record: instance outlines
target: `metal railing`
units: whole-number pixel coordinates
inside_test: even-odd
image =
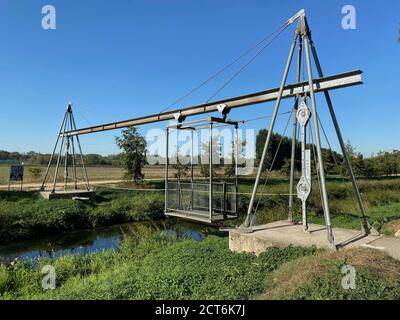
[[[231,217],[236,216],[237,208],[237,186],[235,183],[223,182],[212,182],[212,197],[210,197],[210,184],[207,182],[195,181],[197,182],[191,182],[169,181],[166,196],[166,213],[175,212],[185,212],[188,217],[192,213],[194,217],[196,216],[201,216],[208,217],[210,221],[225,219],[229,216]],[[210,206],[210,199],[212,199],[212,206]]]

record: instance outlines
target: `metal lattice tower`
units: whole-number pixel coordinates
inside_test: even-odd
[[[68,104],[56,141],[54,148],[47,167],[40,191],[45,191],[49,176],[50,169],[53,164],[53,160],[57,159],[55,163],[55,168],[50,191],[52,193],[56,192],[57,186],[59,182],[58,179],[59,174],[63,166],[63,190],[66,191],[71,184],[69,182],[72,178],[72,186],[73,190],[78,190],[78,185],[77,170],[79,166],[81,169],[84,183],[87,191],[90,191],[90,186],[87,171],[84,162],[79,136],[69,136],[65,133],[72,130],[76,130],[76,125],[72,109],[72,104]],[[70,177],[70,166],[72,173],[72,177]]]
[[[317,88],[312,72],[311,58],[313,58],[318,72],[319,77],[323,77],[323,73],[307,21],[304,10],[302,10],[295,16],[298,21],[294,36],[282,79],[272,118],[267,135],[248,210],[246,219],[239,229],[245,232],[252,232],[256,217],[255,200],[262,172],[262,164],[264,163],[279,110],[286,82],[296,46],[298,45],[297,78],[299,84],[302,65],[303,53],[303,49],[305,51],[306,69],[308,80],[308,92],[295,95],[294,107],[293,110],[295,114],[293,128],[291,164],[290,185],[289,210],[288,215],[289,221],[293,221],[293,198],[294,176],[295,149],[297,130],[297,122],[299,122],[302,130],[302,176],[297,187],[298,196],[302,201],[302,213],[303,227],[306,232],[308,228],[306,201],[311,191],[311,161],[310,150],[306,148],[306,129],[309,124],[313,126],[315,137],[317,171],[319,178],[322,204],[327,232],[328,241],[333,249],[336,249],[332,228],[331,219],[323,160],[321,148],[320,128],[315,97],[315,92]],[[323,91],[341,149],[342,150],[343,158],[351,178],[353,188],[359,205],[362,229],[363,234],[368,234],[372,231],[366,216],[364,207],[343,139],[328,90]],[[305,100],[310,99],[311,110],[309,110]],[[300,98],[302,102],[299,109],[299,104]]]

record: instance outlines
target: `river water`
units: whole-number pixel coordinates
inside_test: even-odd
[[[34,261],[41,258],[50,258],[53,260],[66,255],[74,255],[79,254],[83,255],[106,250],[118,250],[124,235],[128,235],[140,226],[157,229],[169,236],[180,238],[190,238],[196,241],[202,241],[209,233],[223,235],[218,229],[193,223],[178,221],[173,219],[151,224],[149,223],[138,222],[112,226],[91,230],[86,230],[70,232],[66,232],[56,235],[48,236],[38,239],[13,243],[8,245],[0,246],[0,263],[8,263],[16,258],[22,261]]]

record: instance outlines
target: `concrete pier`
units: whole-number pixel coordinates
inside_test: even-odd
[[[321,225],[309,224],[309,232],[304,232],[301,224],[293,224],[286,221],[278,221],[269,224],[254,226],[254,233],[244,233],[236,229],[229,230],[229,249],[235,252],[249,252],[258,255],[270,247],[286,247],[290,245],[309,247],[314,245],[319,248],[329,249],[329,244],[327,238],[326,227]],[[381,250],[398,259],[400,258],[400,238],[376,236],[372,235],[362,236],[361,231],[338,228],[333,228],[335,242],[339,249],[345,249],[357,247],[363,247]]]
[[[49,191],[41,191],[40,194],[41,194],[43,198],[50,200],[57,199],[89,199],[93,196],[94,192],[92,190],[86,191],[88,190],[74,190],[60,191],[56,190],[53,194]]]

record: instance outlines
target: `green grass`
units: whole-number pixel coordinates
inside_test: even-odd
[[[334,299],[400,299],[400,263],[375,250],[365,249],[354,249],[334,253],[312,248],[288,247],[283,249],[271,248],[257,257],[252,254],[230,252],[227,237],[208,236],[202,243],[187,239],[180,240],[143,227],[131,235],[126,236],[120,251],[108,251],[82,256],[65,256],[54,261],[42,258],[37,264],[29,263],[18,263],[12,266],[0,265],[0,299],[73,299],[77,300],[92,299]],[[52,264],[56,272],[56,290],[42,290],[41,283],[44,276],[41,272],[42,266]],[[346,290],[341,285],[344,275],[341,271],[341,267],[348,264],[354,266],[356,271],[356,288]]]
[[[128,222],[158,219],[162,216],[164,206],[162,193],[140,193],[99,190],[93,200],[89,202],[82,202],[64,199],[50,201],[41,198],[40,194],[35,192],[12,192],[0,191],[0,243],[26,239],[66,231],[92,228]]]
[[[338,253],[325,253],[312,248],[269,249],[258,257],[250,254],[235,254],[228,250],[228,239],[211,235],[201,242],[173,239],[140,227],[126,238],[119,252],[110,251],[81,256],[65,256],[53,262],[57,275],[57,290],[44,291],[41,287],[41,266],[53,263],[45,258],[37,264],[19,263],[14,267],[0,265],[0,297],[4,299],[250,299],[254,298],[273,299],[400,299],[400,266],[398,262],[377,251],[361,250],[342,251]],[[6,241],[29,238],[45,234],[114,224],[124,222],[157,219],[163,211],[163,192],[138,192],[97,189],[96,198],[89,202],[78,202],[70,200],[60,200],[50,201],[41,199],[37,192],[0,192],[0,240]],[[385,223],[400,219],[400,179],[360,180],[360,187],[370,222],[379,229],[384,229]],[[356,205],[349,182],[331,178],[327,181],[333,226],[359,229],[360,223]],[[286,218],[288,197],[284,195],[263,196],[258,211],[258,224]],[[345,264],[355,265],[357,271],[356,290],[344,290],[341,285],[341,267]],[[318,190],[315,185],[309,204],[311,222],[324,223]],[[267,193],[286,193],[287,180],[275,176],[271,181],[271,188],[267,189]],[[240,217],[234,224],[240,223],[249,201],[248,195],[239,198]],[[241,179],[240,192],[250,191],[252,179]],[[162,182],[147,183],[144,187],[162,187]],[[299,202],[296,198],[296,211],[299,212]]]
[[[273,272],[263,294],[258,296],[259,299],[291,299],[302,300],[306,299],[313,300],[341,300],[394,299],[398,300],[400,297],[400,262],[389,257],[377,250],[365,249],[358,248],[334,253],[324,252],[314,256],[310,256],[291,261],[283,265]],[[343,288],[342,281],[346,274],[342,272],[343,266],[352,266],[354,271],[354,288]]]
[[[359,186],[362,197],[370,223],[376,227],[379,231],[386,222],[400,218],[400,178],[393,178],[391,179],[380,179],[362,180],[358,181]],[[359,209],[350,182],[339,178],[331,177],[327,179],[327,185],[331,217],[334,226],[346,228],[359,229],[360,227]],[[261,197],[259,208],[257,212],[257,223],[266,223],[287,218],[288,208],[288,179],[277,177],[272,177],[267,185],[265,193],[274,195],[266,195]],[[321,202],[318,184],[316,180],[313,183],[313,191],[308,199],[309,221],[313,223],[317,223],[324,224],[323,212]],[[239,192],[251,192],[253,179],[241,179]],[[241,196],[239,203],[240,212],[246,212],[249,200],[249,196]],[[301,203],[295,195],[294,207],[295,219],[300,221]]]
[[[50,201],[42,199],[37,192],[12,192],[0,191],[0,243],[26,239],[64,231],[93,228],[121,223],[157,219],[161,218],[164,210],[164,201],[163,192],[149,192],[118,190],[98,188],[95,199],[89,202],[79,202],[71,200],[56,200]],[[370,223],[380,231],[386,223],[400,218],[400,179],[383,179],[381,180],[365,180],[359,181],[360,188]],[[330,208],[333,225],[337,227],[360,229],[359,211],[352,191],[350,182],[335,178],[329,178],[328,185]],[[287,179],[278,177],[272,177],[265,192],[274,194],[261,196],[257,214],[257,224],[266,223],[287,218],[288,196],[283,193],[287,193],[288,183]],[[324,224],[323,212],[318,187],[315,182],[313,190],[308,202],[309,222]],[[248,207],[250,196],[245,194],[239,196],[238,206],[239,218],[228,223],[237,226],[243,219]],[[239,192],[248,193],[251,189],[254,180],[249,178],[240,180]],[[163,183],[159,181],[144,182],[143,188],[163,188]],[[295,219],[300,220],[300,202],[295,196]],[[132,187],[125,183],[124,187]]]
[[[44,291],[40,286],[43,275],[40,271],[43,265],[52,263],[46,259],[40,260],[39,265],[34,265],[27,263],[19,263],[14,268],[0,267],[0,297],[4,299],[196,299],[248,299],[263,291],[269,274],[284,263],[304,256],[316,254],[318,250],[314,248],[306,248],[291,247],[284,249],[272,248],[257,257],[251,254],[235,254],[228,249],[228,239],[209,235],[202,243],[187,239],[179,240],[163,236],[159,233],[153,234],[148,234],[137,239],[127,238],[118,253],[112,251],[82,256],[67,256],[56,260],[53,265],[56,271],[57,289]]]

